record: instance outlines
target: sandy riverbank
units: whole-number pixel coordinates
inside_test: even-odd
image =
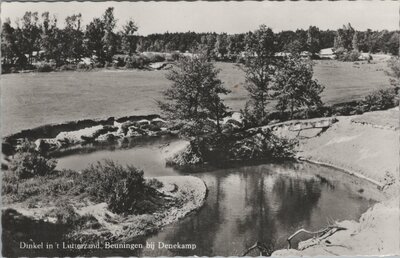
[[[80,232],[80,234],[100,234],[106,231],[111,233],[114,240],[122,241],[154,232],[171,223],[175,222],[190,213],[200,208],[204,204],[207,189],[205,183],[199,178],[191,176],[166,176],[156,178],[163,183],[163,187],[158,190],[168,197],[178,200],[179,206],[174,206],[164,211],[150,214],[123,216],[110,212],[107,208],[106,202],[95,205],[83,207],[76,212],[81,215],[88,214],[93,215],[100,223],[102,226],[101,232],[92,232],[91,230],[84,232]]]
[[[304,247],[299,250],[289,249],[276,251],[271,255],[276,256],[352,255],[400,255],[399,185],[399,111],[397,107],[396,109],[366,113],[362,115],[343,117],[338,117],[338,121],[327,129],[312,137],[304,137],[300,140],[298,157],[307,160],[336,167],[355,175],[369,180],[381,188],[387,199],[375,205],[362,215],[359,221],[347,221],[337,222],[337,225],[347,228],[345,230],[336,232],[333,235],[301,243]]]
[[[8,221],[8,227],[3,229],[3,243],[7,243],[7,250],[3,250],[3,255],[10,256],[24,256],[28,255],[47,256],[61,255],[48,250],[38,250],[37,254],[31,250],[19,248],[19,243],[32,241],[37,242],[45,241],[50,242],[65,241],[73,243],[91,243],[104,242],[121,243],[126,242],[136,237],[155,232],[169,224],[175,222],[201,207],[205,201],[207,189],[205,184],[201,179],[191,176],[166,176],[155,178],[164,185],[157,190],[164,196],[165,200],[173,200],[173,204],[169,206],[150,214],[132,215],[117,214],[110,211],[105,202],[95,204],[88,201],[79,202],[71,200],[71,204],[77,216],[84,217],[90,216],[92,221],[96,222],[97,227],[74,227],[58,223],[58,218],[51,215],[50,211],[55,208],[49,203],[41,206],[39,201],[35,207],[29,206],[29,202],[15,203],[9,204],[2,207],[2,214],[4,221]],[[56,234],[53,238],[46,236]],[[64,255],[70,255],[73,253],[64,253]],[[52,232],[45,231],[53,228]],[[32,237],[39,235],[39,239]],[[35,229],[40,231],[35,233]]]

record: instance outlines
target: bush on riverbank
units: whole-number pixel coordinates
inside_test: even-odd
[[[40,152],[35,149],[35,145],[28,141],[24,140],[19,147],[16,154],[13,157],[10,164],[10,169],[19,179],[23,179],[30,178],[36,176],[41,176],[49,174],[53,172],[57,164],[56,160],[45,157]]]
[[[183,150],[167,160],[167,164],[179,166],[194,165],[205,163],[217,164],[229,161],[269,161],[293,158],[295,154],[294,146],[298,143],[294,140],[289,140],[285,138],[281,138],[274,135],[271,131],[260,128],[251,132],[240,132],[232,134],[216,134],[203,136],[192,140],[188,146]]]
[[[82,171],[79,178],[79,182],[76,187],[76,192],[85,192],[89,199],[95,203],[106,202],[109,208],[112,212],[119,213],[135,214],[152,213],[161,207],[164,203],[158,192],[145,181],[142,171],[132,166],[128,166],[124,167],[109,160],[93,164],[88,168]]]
[[[361,114],[372,111],[385,110],[398,106],[399,102],[398,89],[393,87],[374,91],[361,100],[342,103],[326,106],[315,107],[307,109],[303,109],[295,111],[292,118],[294,120],[307,119],[336,116],[345,116]],[[290,121],[290,113],[288,112],[273,111],[267,114],[263,125],[266,125],[272,123]],[[244,125],[246,129],[258,126],[259,122],[249,118],[248,116],[245,116]]]
[[[369,111],[384,110],[398,105],[399,103],[398,91],[394,88],[389,88],[387,89],[382,89],[375,91],[368,95],[361,101],[360,101],[359,105],[362,109],[364,112]]]
[[[13,164],[10,171],[4,171],[3,176],[3,181],[2,194],[7,202],[22,202],[26,201],[35,205],[35,200],[41,200],[49,202],[69,199],[74,198],[78,201],[87,198],[95,203],[106,202],[111,211],[117,213],[135,214],[152,213],[170,203],[164,200],[163,197],[156,189],[162,187],[162,183],[155,179],[146,181],[143,176],[143,172],[132,166],[124,167],[109,160],[108,161],[95,163],[80,173],[68,170],[62,171],[54,171],[55,164],[52,168],[52,173],[47,172],[38,176],[34,176],[39,172],[32,172],[26,168],[25,162],[19,167],[19,163]],[[27,155],[33,155],[29,152],[25,152],[23,158]]]

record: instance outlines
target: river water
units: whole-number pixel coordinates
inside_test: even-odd
[[[200,178],[206,183],[208,190],[206,202],[200,210],[150,236],[133,239],[130,243],[155,243],[155,248],[145,248],[138,250],[123,249],[118,251],[114,250],[108,254],[104,251],[96,255],[175,256],[197,255],[202,256],[238,256],[257,241],[274,250],[287,247],[286,238],[298,229],[303,228],[310,230],[321,229],[335,221],[348,220],[357,220],[374,202],[372,197],[375,193],[374,187],[366,182],[335,169],[303,162],[287,162],[276,164],[240,165],[218,168],[204,168],[199,171],[181,171],[165,166],[165,158],[168,154],[168,149],[180,144],[179,141],[166,138],[129,143],[124,148],[116,147],[97,150],[93,152],[86,150],[59,158],[58,167],[79,170],[83,169],[91,163],[108,158],[123,164],[132,164],[144,170],[146,177],[190,174]],[[171,244],[195,244],[195,250],[162,248],[162,243]]]

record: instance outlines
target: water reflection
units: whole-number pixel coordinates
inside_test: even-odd
[[[196,250],[142,250],[139,255],[153,256],[157,255],[176,256],[194,255],[205,256],[221,255],[223,256],[240,255],[257,240],[272,248],[282,248],[286,246],[286,238],[297,229],[301,227],[312,228],[324,227],[327,223],[326,214],[320,207],[330,206],[329,216],[337,220],[350,219],[357,219],[363,211],[367,209],[371,202],[358,197],[352,191],[336,182],[327,183],[309,171],[313,169],[317,170],[319,166],[289,163],[283,164],[250,166],[230,169],[222,169],[208,173],[195,174],[206,182],[209,192],[205,206],[197,213],[179,222],[169,226],[157,234],[147,239],[147,241],[174,243],[194,243],[198,246]],[[334,209],[344,203],[348,206],[352,207],[345,212],[341,209]]]
[[[296,230],[302,227],[313,230],[326,226],[330,220],[357,219],[373,202],[366,197],[370,191],[365,182],[327,167],[323,167],[306,163],[287,162],[282,164],[275,164],[230,166],[226,168],[205,168],[192,174],[204,180],[208,189],[207,199],[201,210],[177,222],[167,226],[155,235],[133,239],[133,243],[155,242],[156,246],[154,250],[146,248],[137,251],[121,250],[117,253],[114,249],[112,255],[157,256],[186,256],[190,255],[207,256],[219,255],[224,256],[240,255],[249,247],[257,241],[275,249],[286,247],[286,238]],[[166,168],[160,147],[166,142],[157,142],[150,145],[144,145],[133,149],[119,150],[114,151],[106,150],[88,154],[65,157],[60,160],[62,165],[67,168],[71,165],[82,164],[105,157],[110,157],[124,163],[139,165],[145,172],[146,176],[173,175],[186,173],[172,168]],[[158,242],[174,244],[196,244],[196,250],[156,248]],[[362,186],[365,190],[362,194],[357,191]]]

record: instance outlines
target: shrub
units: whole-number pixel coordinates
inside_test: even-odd
[[[143,176],[143,172],[132,166],[128,166],[124,167],[115,163],[109,159],[104,162],[99,162],[96,164],[92,164],[89,168],[82,171],[79,186],[81,192],[86,192],[93,201],[97,202],[101,202],[105,201],[112,212],[119,213],[140,214],[148,212],[154,212],[157,208],[157,194],[154,189],[149,187],[145,184],[145,180]],[[153,202],[153,206],[148,204]]]
[[[77,69],[82,70],[89,70],[90,68],[90,66],[84,63],[80,63],[77,65]]]
[[[295,145],[298,143],[294,140],[289,140],[285,138],[281,138],[276,136],[272,133],[268,131],[259,130],[256,134],[242,139],[234,142],[232,146],[229,150],[229,155],[231,159],[242,160],[253,160],[276,159],[281,159],[290,158],[294,157],[295,153]]]
[[[335,52],[337,56],[338,60],[347,62],[351,62],[358,61],[360,56],[360,52],[356,50],[353,50],[349,51],[342,48],[340,48],[335,51]]]
[[[53,211],[54,215],[57,219],[57,223],[66,225],[71,226],[75,225],[79,219],[79,215],[76,213],[74,208],[71,204],[67,203],[61,203],[57,205],[57,206]]]
[[[98,68],[102,68],[106,66],[102,64],[103,63],[97,62],[95,64],[94,62],[94,67]]]
[[[127,56],[124,61],[125,64],[125,68],[130,69],[135,68],[135,64],[132,57],[131,56]]]
[[[190,145],[189,145],[183,150],[179,152],[171,157],[167,159],[166,164],[174,166],[174,165],[181,166],[192,165],[196,165],[204,163],[203,156],[203,155],[199,150],[199,149],[198,145],[196,141],[191,141]]]
[[[397,91],[396,88],[389,88],[385,89],[382,89],[375,91],[368,95],[360,102],[360,106],[363,108],[364,112],[367,111],[382,110],[394,107],[398,105],[399,99],[397,95]]]
[[[180,53],[178,52],[173,52],[171,55],[171,56],[173,60],[174,61],[180,60],[179,59],[180,57]]]
[[[50,174],[45,175],[28,179],[19,179],[13,171],[4,171],[2,185],[3,183],[2,193],[6,198],[6,200],[10,200],[14,202],[21,202],[27,200],[31,200],[36,198],[42,200],[42,202],[51,202],[55,199],[58,199],[70,193],[79,195],[79,192],[75,193],[72,192],[79,182],[78,178],[80,174],[71,170],[64,170],[62,171],[55,171]]]
[[[35,145],[28,141],[24,140],[18,149],[16,153],[10,163],[10,170],[16,174],[19,179],[23,179],[32,177],[37,175],[42,176],[53,172],[57,164],[56,160],[48,158],[39,153],[35,148]]]
[[[14,172],[6,170],[3,171],[2,180],[2,192],[1,192],[3,196],[11,194],[14,195],[18,193],[18,182],[19,180],[17,176]]]
[[[9,73],[18,73],[18,69],[15,67],[11,67],[9,71],[11,72]]]
[[[189,146],[169,160],[168,159],[168,164],[181,166],[201,164],[207,162],[216,164],[234,160],[248,161],[265,160],[271,159],[271,160],[291,158],[295,155],[295,149],[296,141],[278,137],[271,132],[259,129],[259,130],[251,132],[242,132],[231,134],[210,134],[206,136],[192,140]]]
[[[39,64],[36,68],[37,72],[50,72],[54,70],[52,65],[51,65],[47,63],[41,63],[43,64]]]
[[[60,71],[72,71],[76,70],[77,66],[74,64],[65,64],[61,66],[57,69]]]
[[[157,54],[153,54],[148,56],[150,62],[152,63],[159,62],[163,62],[165,61],[165,57],[163,55]]]
[[[155,189],[159,189],[159,188],[163,187],[163,183],[155,178],[150,179],[146,180],[146,182],[147,186],[151,187]]]

